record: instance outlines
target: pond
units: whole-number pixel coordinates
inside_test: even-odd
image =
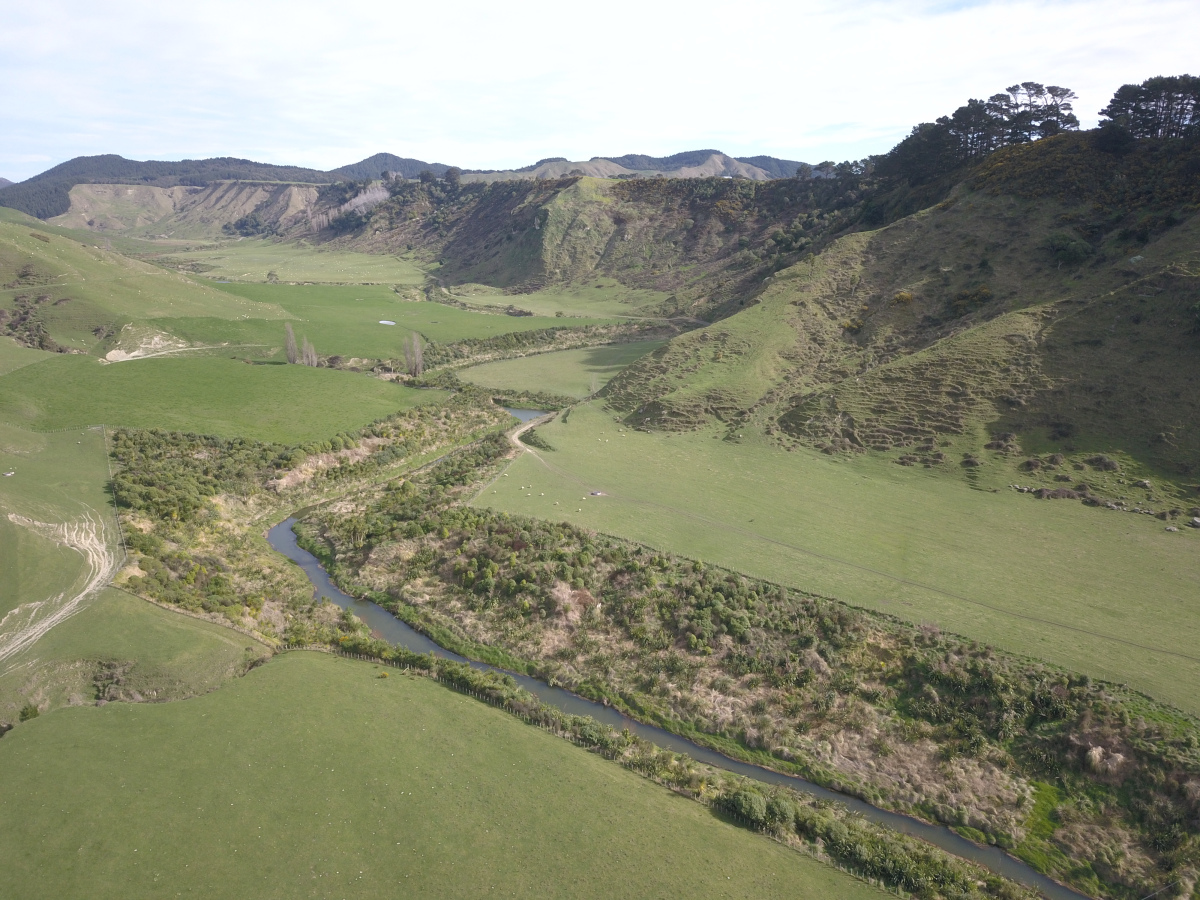
[[[819,786],[806,780],[733,759],[660,728],[629,719],[616,710],[525,675],[505,671],[449,652],[375,603],[350,597],[335,586],[316,557],[299,546],[292,527],[297,519],[290,518],[269,529],[268,540],[273,548],[300,566],[314,585],[314,596],[324,597],[344,609],[348,609],[382,639],[416,652],[425,653],[468,664],[477,669],[504,672],[545,703],[573,715],[589,716],[618,730],[626,728],[648,741],[699,761],[765,783],[785,786],[824,799],[840,803],[867,819],[924,840],[955,855],[981,865],[1020,884],[1036,889],[1053,900],[1081,900],[1084,896],[1048,878],[998,848],[979,846],[943,826],[928,824],[911,817],[877,808],[862,800]],[[528,413],[523,422],[545,413],[531,410],[508,410],[514,414]]]
[[[504,409],[523,423],[528,422],[541,416],[547,415],[549,411],[503,407]]]

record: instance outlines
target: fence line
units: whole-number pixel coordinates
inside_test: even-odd
[[[898,886],[889,885],[886,881],[844,865],[823,851],[823,841],[811,842],[800,837],[794,841],[785,840],[769,825],[749,819],[729,808],[718,799],[686,791],[637,766],[634,760],[623,759],[599,745],[584,740],[572,731],[558,728],[555,721],[548,722],[511,708],[506,701],[471,689],[443,676],[436,668],[414,667],[402,662],[321,645],[289,648],[279,652],[314,651],[387,666],[409,672],[416,671],[460,693],[500,709],[558,738],[567,740],[576,746],[592,751],[657,784],[699,803],[746,828],[797,851],[881,890],[905,898],[912,896]],[[656,750],[662,749],[647,741]]]

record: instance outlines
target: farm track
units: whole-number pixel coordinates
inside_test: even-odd
[[[83,605],[107,586],[115,574],[118,566],[118,557],[105,539],[106,530],[103,519],[91,512],[70,523],[47,524],[10,513],[8,517],[13,523],[31,530],[81,554],[85,561],[85,569],[77,591],[61,593],[49,599],[22,604],[11,611],[0,621],[0,663],[29,648],[53,628],[65,621],[82,609]]]

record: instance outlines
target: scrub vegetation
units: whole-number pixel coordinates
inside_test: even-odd
[[[1200,851],[1190,824],[1197,815],[1195,784],[1200,783],[1200,726],[1194,719],[1130,691],[952,635],[901,621],[569,526],[473,509],[454,502],[473,492],[478,479],[464,458],[376,494],[314,515],[306,543],[354,594],[372,598],[460,652],[500,651],[505,662],[737,756],[792,771],[882,805],[958,826],[967,835],[1009,848],[1057,876],[1107,896],[1138,897],[1155,889],[1164,870],[1192,880]],[[1050,781],[1061,791],[1048,832],[1035,827],[1037,786]]]
[[[751,783],[541,704],[507,677],[386,646],[264,541],[265,529],[295,513],[298,536],[348,592],[378,602],[449,649],[560,685],[740,759],[797,774],[1002,848],[1094,897],[1194,896],[1200,867],[1200,670],[1195,542],[1200,531],[1200,356],[1200,79],[1182,75],[1119,88],[1095,131],[1079,132],[1069,88],[1024,81],[917,128],[890,153],[864,161],[791,167],[779,179],[591,177],[549,161],[528,179],[502,180],[380,155],[339,173],[316,173],[223,160],[167,165],[79,159],[2,193],[54,223],[0,209],[0,770],[0,841],[17,849],[6,886],[21,893],[331,894],[611,893],[614,867],[646,894],[855,896],[875,889],[813,862],[828,861],[908,897],[1016,900],[1024,893],[1002,879],[808,797]],[[375,657],[375,668],[327,656],[269,653],[307,647]],[[519,431],[500,406],[560,412]],[[425,674],[508,711],[490,710],[417,675]],[[761,830],[778,843],[725,827],[720,820]],[[137,171],[140,184],[98,183]]]

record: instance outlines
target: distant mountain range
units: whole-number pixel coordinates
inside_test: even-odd
[[[450,166],[382,153],[330,171],[266,164],[229,157],[198,160],[164,161],[135,161],[113,154],[77,157],[18,184],[0,178],[0,204],[43,219],[65,214],[70,207],[70,190],[78,184],[127,184],[160,187],[203,186],[215,181],[245,181],[326,184],[340,181],[378,179],[385,172],[412,179],[426,169],[441,177]],[[737,177],[759,180],[793,177],[806,164],[767,156],[732,158],[717,150],[696,150],[659,158],[638,154],[573,162],[564,158],[545,159],[531,165],[511,170],[463,170],[464,180],[484,181],[555,178],[573,175],[605,177]]]
[[[733,158],[718,150],[708,149],[684,152],[665,157],[653,157],[641,154],[628,154],[616,157],[594,157],[586,161],[571,161],[561,157],[544,159],[528,166],[510,170],[464,170],[466,180],[504,180],[522,178],[550,178],[571,175],[588,175],[600,177],[629,177],[663,175],[671,177],[740,177],[758,180],[793,177],[806,163],[765,156]]]

